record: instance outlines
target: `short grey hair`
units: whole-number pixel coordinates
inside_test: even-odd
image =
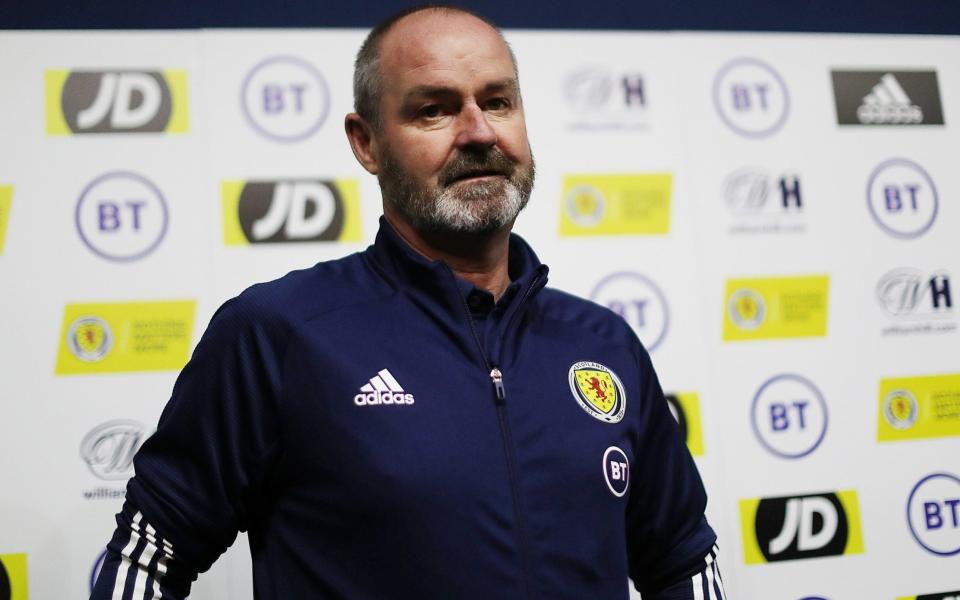
[[[488,19],[468,9],[452,4],[425,4],[409,8],[394,14],[378,24],[370,32],[361,46],[356,57],[353,81],[354,111],[377,130],[381,129],[383,121],[380,106],[384,86],[382,74],[379,69],[380,49],[383,39],[396,23],[405,17],[421,11],[452,12],[470,15],[491,26],[500,36],[508,50],[515,74],[518,78],[517,60],[512,49],[506,41],[499,27]]]

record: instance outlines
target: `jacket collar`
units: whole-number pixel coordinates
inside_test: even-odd
[[[385,218],[381,216],[379,229],[374,244],[364,252],[374,264],[376,269],[393,285],[411,294],[416,298],[435,305],[439,303],[459,315],[464,315],[464,298],[473,287],[470,283],[457,277],[449,266],[442,260],[431,261],[414,250],[394,231]],[[511,305],[521,302],[515,298],[530,296],[545,285],[549,268],[542,264],[530,246],[519,235],[511,233],[509,241],[508,272],[511,280],[510,289],[505,296]]]

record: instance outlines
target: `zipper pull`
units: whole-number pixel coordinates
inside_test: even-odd
[[[503,377],[501,371],[497,368],[493,368],[489,374],[494,386],[496,398],[498,404],[505,404],[505,389],[503,383]]]

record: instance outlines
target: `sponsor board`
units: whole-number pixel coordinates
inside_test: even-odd
[[[307,61],[295,56],[272,56],[254,66],[247,74],[242,84],[240,95],[241,107],[248,123],[255,132],[272,141],[288,143],[306,140],[318,131],[324,123],[330,108],[330,92],[325,78],[317,68]]]
[[[229,246],[269,243],[329,241],[359,241],[361,237],[361,218],[359,202],[359,183],[354,179],[334,180],[291,179],[270,181],[223,181],[221,187],[224,243]]]
[[[926,551],[939,557],[951,557],[960,554],[960,478],[950,473],[932,473],[922,478],[912,489],[907,501],[907,519],[910,532],[916,542]]]
[[[0,255],[3,254],[6,230],[9,222],[9,216],[12,204],[13,186],[7,185],[0,185]]]
[[[705,455],[699,396],[698,392],[676,392],[664,394],[670,411],[677,422],[681,434],[691,454],[695,457],[699,457]]]
[[[727,279],[724,297],[724,312],[722,340],[729,341],[813,337],[826,336],[828,311],[829,277],[824,275],[806,276]]]
[[[889,323],[882,331],[883,336],[900,335],[949,333],[957,330],[957,326],[952,296],[950,274],[942,270],[927,272],[912,268],[898,268],[888,272],[878,281],[875,291],[877,301]]]
[[[186,364],[190,350],[196,302],[192,300],[171,301],[110,303],[88,303],[68,304],[65,308],[55,371],[57,375],[146,371],[179,370]]]
[[[650,174],[566,175],[563,180],[559,232],[561,237],[620,235],[661,235],[669,232],[672,185],[672,175],[668,173],[648,173]]]
[[[596,284],[590,295],[591,300],[605,306],[619,315],[632,327],[648,352],[653,353],[664,340],[669,329],[670,312],[666,296],[654,281],[642,274],[630,272],[622,272],[609,275]]]
[[[857,493],[853,490],[792,496],[745,499],[739,502],[745,564],[749,565],[854,554],[860,554],[864,552]]]
[[[102,423],[90,430],[83,438],[80,445],[80,455],[92,474],[105,481],[125,481],[134,475],[133,460],[135,455],[149,435],[147,427],[139,422],[127,419],[117,419]]]
[[[0,554],[0,600],[28,600],[29,596],[28,589],[28,573],[27,569],[28,563],[26,554],[21,553],[17,554]]]
[[[143,175],[127,171],[113,171],[98,176],[85,187],[78,198],[75,210],[75,226],[84,245],[99,257],[116,262],[136,261],[149,255],[160,245],[168,229],[169,213],[163,194],[155,184]]]
[[[789,93],[785,82],[775,69],[763,61],[749,57],[742,57],[731,60],[719,69],[714,79],[712,94],[714,106],[723,123],[733,131],[742,136],[753,139],[769,137],[778,131],[785,123],[789,113],[790,105]]]
[[[728,230],[729,234],[759,234],[798,233],[806,231],[807,226],[803,217],[804,207],[800,175],[791,172],[773,176],[764,169],[753,167],[739,169],[727,176],[723,184],[723,195],[731,220]]]
[[[878,411],[878,442],[960,436],[960,374],[942,375],[921,376],[881,379],[879,388]]]
[[[53,136],[83,134],[147,133],[186,133],[189,126],[186,70],[45,70],[46,133]]]
[[[832,70],[831,74],[838,125],[877,126],[944,125],[944,119],[936,70]]]
[[[568,128],[577,131],[602,131],[607,132],[620,130],[631,131],[643,130],[649,128],[647,85],[644,77],[641,73],[630,71],[616,71],[599,65],[579,67],[568,73],[562,83],[562,96],[568,109]]]
[[[797,374],[785,373],[771,378],[764,382],[755,394],[751,409],[751,421],[753,432],[762,446],[770,453],[781,458],[794,459],[803,458],[816,450],[824,439],[828,424],[828,413],[827,404],[820,390],[808,379]]]
[[[867,203],[870,214],[876,224],[887,234],[900,239],[911,239],[921,237],[934,225],[939,209],[939,197],[933,179],[920,165],[907,159],[893,158],[883,162],[876,167],[869,176],[867,184]]]

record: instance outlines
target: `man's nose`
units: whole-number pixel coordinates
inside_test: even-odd
[[[468,104],[462,108],[460,116],[460,128],[457,134],[456,142],[459,147],[469,146],[475,146],[490,147],[496,144],[498,140],[497,133],[489,123],[483,110],[475,104]]]

